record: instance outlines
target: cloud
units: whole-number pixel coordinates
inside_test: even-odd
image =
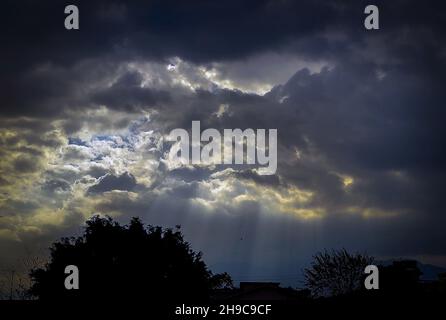
[[[88,190],[89,194],[101,193],[114,190],[131,191],[135,188],[136,184],[136,180],[134,176],[128,173],[124,173],[120,176],[116,176],[109,174],[104,176],[99,179],[98,183],[92,186]]]
[[[21,156],[14,160],[14,161],[13,167],[14,165],[14,170],[21,172],[33,172],[37,171],[39,168],[38,162],[37,164],[34,159],[23,156]]]
[[[67,181],[63,180],[58,180],[54,179],[56,180],[48,180],[44,182],[43,188],[44,190],[50,193],[57,192],[62,192],[67,191],[71,189],[70,185]]]
[[[94,102],[100,105],[105,105],[110,108],[122,110],[133,111],[140,109],[144,110],[153,107],[162,102],[167,102],[169,99],[169,94],[164,91],[154,90],[148,87],[144,88],[142,84],[143,79],[142,74],[132,71],[123,75],[114,83],[109,87],[101,91],[95,93],[92,99]]]

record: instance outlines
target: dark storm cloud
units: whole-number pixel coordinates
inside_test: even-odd
[[[414,63],[414,56],[421,65],[433,69],[440,58],[444,35],[438,32],[444,20],[443,4],[439,2],[429,5],[418,2],[396,1],[374,2],[381,8],[382,30],[373,34],[366,32],[363,28],[363,13],[366,1],[220,1],[136,1],[131,4],[121,1],[74,1],[80,7],[81,29],[74,31],[66,31],[63,26],[65,4],[40,0],[38,5],[31,1],[8,1],[2,5],[2,36],[3,48],[0,57],[5,63],[0,77],[2,114],[44,116],[60,114],[66,106],[72,108],[87,103],[83,99],[84,90],[80,90],[87,77],[96,77],[114,68],[119,61],[138,60],[164,60],[175,55],[190,61],[202,63],[242,59],[256,53],[275,50],[294,53],[314,59],[323,58],[350,61],[362,58],[353,56],[351,52],[355,45],[364,48],[367,42],[382,38],[375,46],[382,46],[382,50],[371,50],[376,58],[387,59],[395,52],[400,58]],[[153,102],[154,98],[150,90],[134,90],[132,94],[141,95]],[[83,70],[76,72],[83,61],[86,65]],[[105,99],[102,94],[98,93],[99,103]]]
[[[15,33],[5,32],[4,42],[11,45],[3,54],[19,54],[39,60],[52,60],[65,63],[80,59],[111,54],[124,54],[129,52],[150,58],[163,58],[173,56],[178,56],[195,61],[212,61],[243,57],[253,53],[283,46],[291,40],[306,40],[328,30],[341,31],[356,38],[361,37],[364,6],[369,3],[362,1],[272,1],[260,0],[215,2],[211,1],[135,1],[130,4],[124,1],[76,1],[72,3],[79,6],[81,14],[81,27],[79,31],[69,32],[63,29],[64,3],[55,4],[50,1],[40,1],[38,7],[31,1],[18,3],[9,0],[4,6],[2,23]],[[388,27],[416,27],[425,24],[427,20],[433,25],[441,24],[445,14],[440,10],[442,5],[437,3],[427,6],[419,3],[403,1],[375,1],[385,14],[382,22]],[[299,43],[298,49],[313,54],[318,51],[322,54],[328,54],[328,42],[316,37],[314,46],[306,48]],[[19,51],[18,48],[27,48],[29,51]]]
[[[304,157],[295,164],[282,163],[279,167],[279,173],[285,176],[287,181],[294,181],[303,187],[318,190],[321,203],[336,205],[343,202],[360,202],[364,205],[392,209],[418,210],[429,223],[444,221],[444,204],[440,204],[439,190],[444,190],[445,160],[442,146],[445,142],[446,131],[440,127],[445,118],[441,106],[446,99],[442,90],[429,95],[424,93],[431,90],[429,78],[410,78],[402,69],[389,71],[386,77],[380,80],[374,76],[373,68],[359,70],[348,66],[335,69],[310,76],[304,72],[298,73],[286,84],[272,91],[279,91],[288,97],[281,106],[291,110],[298,106],[296,115],[296,135],[308,137],[309,143],[302,143],[293,139],[292,128],[281,127],[282,142],[289,146],[294,144],[305,153],[316,153],[319,160],[308,160]],[[330,171],[349,174],[356,178],[348,193],[344,192],[341,180]],[[436,202],[436,211],[428,204]],[[360,84],[354,82],[361,78]]]
[[[71,65],[62,65],[51,59],[43,60],[35,60],[32,55],[22,62],[19,56],[12,58],[12,65],[21,68],[10,73],[4,72],[0,77],[0,83],[3,89],[0,95],[2,103],[1,111],[3,116],[9,117],[28,116],[35,118],[65,118],[67,109],[73,111],[82,107],[91,107],[88,98],[90,91],[90,86],[95,86],[96,82],[108,77],[116,71],[116,66],[103,59],[100,64],[93,61],[84,61],[76,58]],[[34,60],[34,64],[22,69],[23,65],[27,63]],[[26,50],[24,47],[16,50]]]
[[[260,175],[254,171],[252,170],[246,170],[242,171],[234,171],[233,176],[238,177],[236,178],[251,180],[261,185],[263,184],[268,185],[279,185],[280,183],[279,177],[276,175]]]
[[[182,180],[188,182],[207,179],[211,175],[213,171],[208,168],[192,167],[187,167],[183,168],[178,168],[170,172],[170,175],[177,178]]]
[[[39,168],[39,163],[35,162],[36,161],[32,158],[25,156],[20,156],[14,161],[13,166],[14,164],[14,169],[19,172],[26,172],[24,173],[30,172],[34,172],[38,170]]]
[[[108,174],[99,179],[99,182],[88,189],[88,194],[94,194],[101,193],[114,190],[131,191],[136,187],[136,180],[134,176],[126,172],[118,176],[112,175],[113,174]]]
[[[410,71],[392,70],[381,80],[377,78],[373,67],[358,69],[351,66],[339,66],[333,70],[311,75],[303,71],[298,73],[286,84],[275,89],[271,92],[280,91],[282,95],[289,96],[284,103],[292,109],[297,106],[298,116],[301,120],[298,130],[302,130],[311,137],[321,151],[329,153],[331,158],[341,163],[346,163],[349,170],[353,170],[351,163],[358,163],[372,169],[381,170],[426,168],[435,169],[446,163],[441,146],[446,142],[441,124],[445,118],[444,110],[441,106],[446,97],[443,91],[432,91],[430,78],[410,78]],[[443,76],[438,75],[438,80]],[[360,79],[361,83],[355,83]]]
[[[43,184],[42,189],[48,192],[48,193],[52,193],[59,190],[62,191],[67,191],[71,189],[71,185],[66,181],[64,180],[59,179],[61,180],[53,179],[55,180],[48,180]]]
[[[12,216],[16,215],[18,211],[23,214],[29,214],[38,208],[38,204],[35,202],[31,200],[15,200],[7,199],[0,210],[0,215],[3,216]]]
[[[143,80],[141,74],[134,72],[128,72],[122,76],[110,87],[101,91],[95,92],[91,100],[100,105],[105,105],[110,108],[119,110],[121,109],[129,111],[135,111],[147,109],[161,103],[165,103],[169,101],[169,96],[168,92],[160,90],[156,90],[149,88],[145,88],[141,87]]]
[[[337,20],[341,12],[335,5],[322,1],[306,1],[298,3],[283,1],[228,1],[224,2],[194,1],[134,1],[131,5],[123,1],[76,1],[72,3],[79,6],[81,14],[81,27],[79,31],[69,33],[63,28],[64,10],[65,4],[42,0],[37,7],[32,1],[18,3],[9,0],[4,6],[2,21],[8,28],[4,34],[4,41],[9,45],[3,54],[10,57],[19,54],[19,58],[34,57],[33,61],[28,61],[27,66],[36,61],[52,60],[58,63],[71,63],[75,60],[110,54],[136,54],[151,58],[161,59],[175,55],[198,61],[240,57],[282,43],[290,37],[309,34],[323,29],[327,24]],[[317,13],[317,25],[313,15],[309,13]],[[6,32],[13,29],[14,33]]]

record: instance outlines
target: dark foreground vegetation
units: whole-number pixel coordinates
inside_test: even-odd
[[[214,306],[217,310],[220,304],[272,304],[272,315],[263,319],[281,318],[286,320],[292,316],[340,313],[345,316],[384,312],[400,316],[418,310],[425,312],[446,301],[446,278],[444,274],[434,281],[420,281],[421,273],[415,261],[398,261],[379,267],[379,290],[366,290],[363,285],[365,265],[375,263],[373,257],[363,254],[351,254],[345,250],[327,251],[316,254],[310,267],[304,270],[306,285],[304,289],[283,288],[277,283],[241,283],[240,287],[235,288],[228,273],[212,274],[202,259],[201,253],[193,251],[188,243],[184,240],[179,227],[174,230],[144,225],[138,218],[132,219],[128,225],[121,225],[110,218],[93,217],[89,220],[82,236],[61,239],[50,247],[50,259],[44,266],[30,269],[32,284],[24,296],[32,299],[27,301],[0,301],[0,310],[18,310],[22,312],[37,312],[48,308],[55,310],[59,308],[76,312],[85,305],[101,313],[145,310],[149,314],[162,313],[161,318],[175,318],[174,308],[181,304]],[[64,269],[68,265],[78,266],[80,282],[78,290],[67,290],[64,283],[67,276]],[[233,315],[225,318],[230,319],[241,317]],[[207,316],[219,318],[218,313]]]

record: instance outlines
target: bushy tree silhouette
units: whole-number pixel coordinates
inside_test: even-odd
[[[96,216],[88,221],[83,235],[79,237],[63,238],[50,247],[50,260],[45,267],[31,270],[30,274],[33,281],[30,293],[41,299],[62,299],[66,298],[91,299],[127,299],[150,298],[155,300],[184,301],[208,299],[211,288],[231,284],[230,277],[226,274],[212,275],[203,261],[200,253],[194,252],[184,240],[180,230],[164,229],[160,227],[146,226],[137,218],[133,218],[128,226],[122,226],[109,217],[105,218]],[[67,290],[64,285],[65,276],[64,271],[67,265],[76,265],[79,269],[79,290]]]
[[[310,268],[304,270],[305,283],[308,289],[310,289],[313,296],[336,296],[350,293],[359,289],[364,278],[364,270],[366,266],[372,264],[374,259],[370,256],[357,253],[352,255],[344,249],[338,251],[334,250],[330,252],[326,251],[318,253],[313,257],[313,261]]]

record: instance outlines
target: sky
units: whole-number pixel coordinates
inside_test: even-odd
[[[292,1],[286,0],[230,1],[71,1],[80,11],[80,30],[65,30],[64,1],[3,1],[0,13],[0,269],[17,268],[24,257],[46,254],[48,246],[59,237],[80,234],[86,219],[96,214],[108,215],[125,224],[136,215],[148,224],[172,227],[179,225],[194,249],[203,252],[203,258],[213,272],[229,272],[235,280],[279,281],[284,284],[300,285],[301,271],[319,250],[341,248],[370,254],[381,259],[407,257],[446,267],[445,197],[446,159],[445,99],[446,49],[446,5],[439,1],[373,1],[380,13],[380,30],[364,29],[364,9],[371,1]],[[192,120],[200,120],[202,128],[278,129],[278,167],[275,175],[262,175],[252,167],[191,165],[173,168],[166,159],[167,147],[162,141],[173,128],[191,129]]]

